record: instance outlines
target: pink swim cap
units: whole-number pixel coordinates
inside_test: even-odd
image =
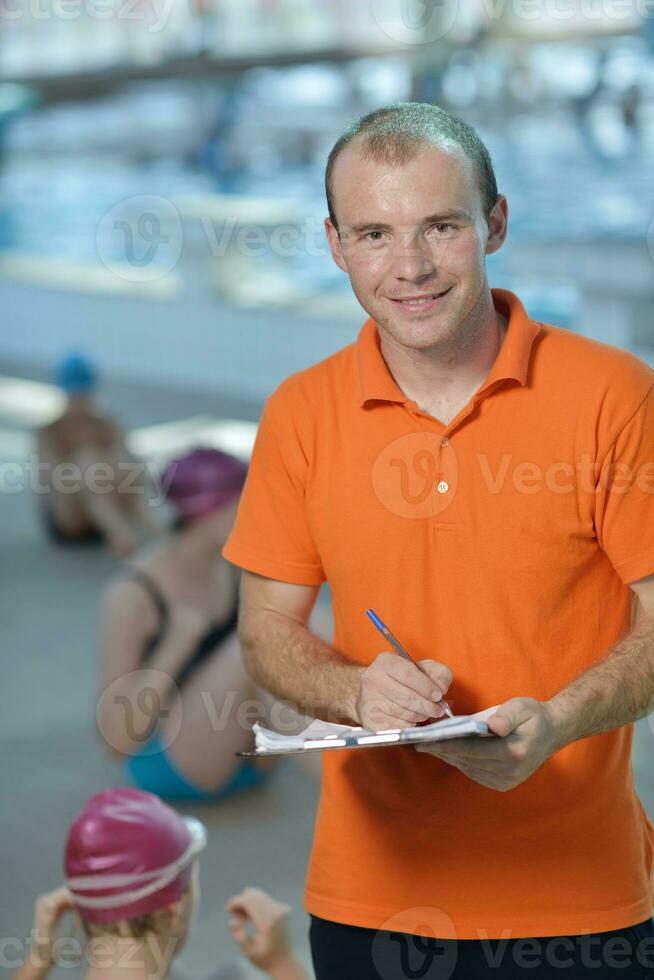
[[[200,822],[192,818],[183,818],[155,795],[137,789],[111,788],[91,797],[71,825],[66,844],[64,865],[67,883],[77,909],[89,922],[108,923],[145,915],[180,899],[190,883],[193,860],[206,843],[206,830]]]
[[[161,476],[161,484],[168,499],[182,517],[189,518],[203,516],[219,508],[239,495],[242,489],[247,472],[247,466],[235,457],[214,448],[199,448],[178,459],[171,461],[164,470]]]

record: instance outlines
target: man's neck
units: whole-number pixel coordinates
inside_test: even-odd
[[[486,379],[501,350],[508,328],[508,318],[495,310],[491,302],[491,308],[481,317],[474,317],[471,322],[462,325],[450,343],[425,350],[412,350],[397,343],[384,332],[380,330],[380,347],[387,365],[400,389],[423,410],[437,416],[447,406],[465,404]]]

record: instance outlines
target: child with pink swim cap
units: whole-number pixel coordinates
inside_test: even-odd
[[[83,954],[87,964],[86,980],[167,980],[171,963],[190,935],[199,898],[198,877],[198,856],[206,844],[206,830],[198,819],[182,817],[155,795],[134,789],[116,787],[92,796],[72,823],[67,837],[64,865],[67,884],[37,899],[31,946],[22,966],[14,973],[14,980],[42,980],[56,963],[56,925],[68,910],[76,915],[88,939]],[[227,903],[230,931],[249,961],[274,980],[307,980],[307,974],[293,957],[287,936],[286,923],[290,909],[258,889],[249,888]]]

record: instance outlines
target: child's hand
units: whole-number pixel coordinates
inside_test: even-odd
[[[28,956],[32,966],[38,969],[47,969],[52,965],[56,926],[63,915],[74,907],[72,897],[68,889],[62,886],[37,898],[34,910],[34,919],[32,933],[32,942]]]
[[[239,945],[242,952],[253,965],[270,974],[284,967],[291,959],[291,950],[288,932],[288,922],[291,911],[289,906],[274,899],[261,889],[249,887],[226,903],[225,909],[231,914],[228,924],[232,936]]]

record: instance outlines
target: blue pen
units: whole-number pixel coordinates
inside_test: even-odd
[[[387,640],[398,654],[411,662],[426,676],[428,676],[425,670],[417,663],[413,659],[403,647],[388,628],[372,609],[368,609],[367,614],[374,625]],[[442,698],[437,702],[442,708],[448,717],[453,717],[453,714],[447,703]]]

